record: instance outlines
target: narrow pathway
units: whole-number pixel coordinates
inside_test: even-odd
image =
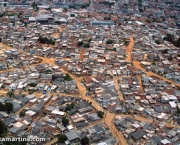
[[[124,103],[124,100],[122,92],[121,93],[120,88],[118,82],[118,76],[114,76],[113,78],[115,87],[116,90],[120,99],[120,101],[123,101]]]
[[[126,51],[127,58],[126,56],[126,61],[130,61],[132,62],[134,67],[140,70],[141,70],[146,73],[146,75],[151,77],[155,77],[166,82],[174,84],[175,86],[179,86],[180,88],[180,84],[177,83],[171,80],[165,78],[152,72],[147,72],[145,68],[142,67],[139,61],[133,61],[132,59],[132,55],[131,57],[132,53],[132,50],[134,46],[134,40],[132,36],[130,36],[130,42],[128,46],[127,47],[127,53]]]
[[[130,36],[130,40],[129,44],[126,48],[126,61],[132,61],[132,50],[134,46],[134,40],[132,36]]]
[[[180,84],[177,83],[171,80],[165,78],[155,73],[146,71],[146,69],[142,67],[139,61],[133,61],[133,63],[134,67],[140,70],[141,70],[146,73],[146,76],[153,77],[155,77],[159,79],[172,84],[176,86],[180,87]]]
[[[86,89],[82,84],[81,86],[81,82],[83,78],[81,77],[79,77],[79,78],[74,75],[70,73],[69,74],[71,77],[75,82],[80,92],[81,96],[81,98],[82,98],[87,101],[92,102],[92,105],[96,110],[105,112],[104,120],[105,124],[109,127],[112,132],[112,134],[113,134],[115,138],[119,140],[119,145],[126,145],[126,141],[123,136],[122,136],[120,132],[117,131],[115,126],[113,122],[115,115],[116,114],[111,113],[108,111],[104,110],[104,108],[103,108],[95,101],[90,97],[87,97],[86,94],[87,90]],[[63,70],[62,71],[62,72],[67,73],[68,73],[67,71]]]
[[[92,106],[97,110],[100,111],[104,111],[105,113],[104,121],[105,123],[110,129],[115,138],[119,140],[119,145],[127,145],[126,141],[121,133],[122,132],[118,132],[113,122],[114,118],[116,115],[105,110],[95,101],[91,97],[87,97],[86,94],[87,91],[85,87],[81,85],[82,77],[77,77],[74,75],[62,69],[60,70],[65,73],[69,73],[69,74],[75,82],[79,90],[81,98],[90,102],[92,102]],[[136,68],[141,70],[145,72],[147,76],[154,76],[163,80],[167,82],[170,82],[176,85],[176,86],[180,86],[180,85],[170,80],[168,80],[158,75],[151,72],[146,72],[146,71],[140,64],[140,62],[136,61],[132,61],[132,56],[131,58],[132,50],[134,45],[134,41],[132,37],[130,37],[130,42],[128,47],[127,48],[127,55],[126,60],[129,61],[133,62],[133,64]],[[37,56],[37,57],[42,59],[42,62],[40,63],[47,63],[53,66],[57,66],[55,63],[56,58],[46,58]],[[153,121],[147,118],[144,118],[140,116],[137,116],[134,118],[140,121],[150,122]],[[119,90],[119,85],[118,87],[117,77],[114,77],[114,79],[115,85],[117,90]],[[49,145],[50,145],[57,142],[57,138],[54,138],[53,140],[46,144]],[[118,94],[121,99],[123,99],[122,94],[120,94],[120,90],[118,93]],[[168,127],[169,126],[174,127],[174,126],[168,123],[166,123]],[[4,91],[0,92],[0,94],[6,93]],[[35,94],[39,96],[41,94],[36,93]],[[125,115],[131,117],[133,117],[130,115]],[[121,116],[126,116],[124,115],[118,115]],[[55,94],[54,92],[53,96]],[[8,48],[9,50],[9,47]]]
[[[81,50],[80,53],[80,58],[82,62],[84,59],[84,55],[85,51],[82,47],[82,49],[79,50]]]
[[[142,81],[141,77],[143,76],[139,75],[137,76],[140,87],[140,92],[143,93],[144,93],[143,84],[142,86]]]

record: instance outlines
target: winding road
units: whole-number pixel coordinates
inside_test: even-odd
[[[116,128],[113,122],[113,121],[116,116],[115,114],[108,111],[103,108],[95,101],[91,97],[87,97],[86,94],[87,91],[85,87],[81,85],[81,80],[82,82],[83,77],[78,77],[70,73],[63,69],[60,70],[65,73],[69,73],[69,74],[75,82],[80,93],[80,97],[85,100],[92,102],[92,105],[96,110],[105,112],[104,118],[104,122],[109,128],[112,132],[113,136],[117,139],[119,143],[117,144],[122,145],[127,145],[127,143],[125,139],[121,133]],[[129,45],[127,46],[126,61],[131,62],[135,68],[139,69],[145,72],[147,76],[153,76],[158,78],[167,82],[171,82],[173,84],[177,86],[180,86],[180,85],[170,80],[163,78],[163,77],[151,72],[147,72],[140,64],[140,62],[132,60],[132,50],[134,46],[134,40],[131,35]],[[47,58],[36,56],[37,57],[43,60],[42,61],[41,63],[47,63],[53,66],[57,66],[57,64],[55,62],[56,58]],[[123,100],[123,96],[121,92],[119,91],[119,87],[117,82],[117,78],[115,77],[114,76],[114,80],[116,88],[116,89],[121,100]],[[154,121],[140,116],[136,116],[135,119],[146,122],[151,122]],[[47,145],[52,144],[57,142],[57,138],[54,138],[51,142],[47,143]],[[175,126],[168,123],[166,123],[167,126],[172,127],[176,127],[180,128],[180,126]],[[133,117],[130,115],[123,115],[119,114],[118,116],[124,117],[126,116]],[[0,89],[0,94],[6,94],[5,91],[1,90]],[[2,45],[8,48],[6,49],[10,49],[10,47],[6,45]],[[141,87],[141,91],[143,91],[143,90]],[[1,42],[0,44],[1,46]],[[13,68],[12,70],[14,70]],[[11,71],[10,69],[9,71]],[[2,72],[1,70],[0,72]],[[142,87],[142,83],[141,86]]]

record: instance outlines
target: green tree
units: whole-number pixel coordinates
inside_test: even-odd
[[[71,104],[67,106],[66,106],[65,110],[66,112],[69,111],[74,108],[74,104],[73,103]]]
[[[84,46],[82,47],[89,48],[89,43],[86,43],[82,45]]]
[[[64,78],[64,80],[69,81],[73,80],[72,79],[68,73],[67,73]]]
[[[78,47],[83,46],[84,42],[83,41],[79,41],[77,44],[77,46],[80,46]]]
[[[10,97],[14,96],[14,92],[10,91],[9,92],[8,90],[7,95]]]
[[[63,125],[66,126],[69,124],[69,119],[68,119],[65,117],[63,117],[62,120]]]
[[[152,65],[156,65],[156,63],[154,62],[152,62]]]
[[[20,112],[19,115],[20,117],[24,117],[25,115],[25,111],[24,110]]]
[[[176,106],[176,115],[179,115],[180,114],[180,110],[178,106]]]
[[[67,8],[63,8],[64,12],[67,12]]]
[[[4,106],[5,106],[5,109],[7,113],[10,113],[13,109],[13,104],[9,102],[6,102]]]
[[[66,143],[65,142],[67,139],[66,135],[62,134],[58,136],[58,142],[62,143]]]
[[[0,103],[0,111],[5,111],[5,107],[4,104]]]
[[[166,49],[161,52],[165,54],[168,53],[168,49]]]
[[[155,43],[159,45],[160,44],[161,44],[159,40],[155,40]]]
[[[37,85],[34,83],[30,83],[29,86],[31,87],[35,87]]]
[[[3,135],[7,130],[7,128],[5,124],[0,120],[0,137],[4,136]]]
[[[129,42],[128,41],[124,41],[124,45],[127,46],[129,45]]]
[[[104,112],[102,111],[98,111],[97,114],[100,118],[103,118],[104,114]]]
[[[81,145],[89,145],[89,141],[90,142],[88,137],[85,137],[81,139]]]
[[[109,41],[108,39],[106,43],[108,44],[112,44],[113,42],[113,40],[109,39]]]
[[[75,17],[75,14],[70,14],[70,17]]]

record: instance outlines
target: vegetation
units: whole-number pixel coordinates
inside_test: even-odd
[[[124,41],[124,45],[127,46],[129,45],[129,41]]]
[[[51,10],[50,6],[49,8],[46,8],[46,10]]]
[[[114,2],[102,1],[104,2],[99,2],[99,4],[103,4],[111,6],[115,4]]]
[[[138,0],[138,8],[140,12],[143,12],[142,5],[142,0]]]
[[[70,5],[69,8],[77,9],[82,8],[83,9],[89,7],[89,4],[73,4],[75,5]]]
[[[2,143],[4,144],[2,145],[26,145],[28,143],[24,141],[6,141]]]
[[[165,54],[168,53],[168,49],[166,49],[161,52]]]
[[[164,40],[170,42],[175,46],[180,48],[180,36],[176,41],[174,35],[170,34],[166,34],[166,37],[165,35]]]
[[[70,17],[75,17],[75,14],[70,14]]]
[[[89,38],[88,40],[89,44],[92,40],[92,38]]]
[[[170,56],[169,58],[168,56],[168,60],[170,60],[170,61],[174,59]]]
[[[113,40],[109,39],[109,41],[108,39],[106,43],[109,44],[113,44]]]
[[[44,71],[44,74],[51,74],[53,72],[51,70],[48,70]]]
[[[39,8],[36,3],[37,2],[33,2],[31,5],[31,6],[36,13],[39,9]]]
[[[111,49],[114,51],[116,51],[116,48]]]
[[[89,43],[86,43],[82,45],[84,46],[82,47],[89,48]]]
[[[51,39],[46,38],[48,37],[44,37],[40,36],[38,40],[40,43],[47,44],[53,44],[54,45],[55,44],[55,40]]]
[[[32,90],[27,91],[30,93],[28,94],[32,94],[36,91]]]
[[[4,104],[0,103],[0,111],[6,111],[4,112],[10,113],[13,109],[13,104],[9,102],[7,102]]]
[[[159,45],[160,44],[161,44],[159,40],[155,40],[155,43]]]
[[[67,73],[64,78],[65,81],[69,81],[73,80],[68,73]]]
[[[25,115],[25,111],[24,110],[20,112],[19,115],[20,117],[24,117]]]
[[[100,118],[103,118],[104,114],[104,112],[102,111],[98,111],[97,113]]]
[[[5,124],[0,120],[0,137],[4,136],[3,135],[7,130],[7,128]]]
[[[111,20],[111,19],[110,15],[109,17],[104,17],[104,20]]]
[[[8,91],[7,94],[7,96],[12,97],[14,96],[14,92],[10,91]]]
[[[67,12],[67,8],[63,8],[64,11]]]
[[[31,87],[35,87],[37,85],[34,83],[30,83],[29,86]]]
[[[67,106],[66,106],[65,110],[66,112],[69,111],[74,108],[74,104],[73,103],[71,104]]]
[[[68,119],[65,117],[63,117],[62,120],[63,125],[66,127],[69,123],[69,119]]]
[[[152,65],[156,65],[156,63],[154,62],[152,62]]]
[[[88,137],[85,137],[81,139],[81,145],[88,145],[89,143],[90,142]]]
[[[2,17],[6,14],[1,13],[0,16],[1,17]]]
[[[79,41],[77,44],[77,46],[80,46],[78,47],[83,46],[84,42],[83,41]]]
[[[58,142],[61,143],[65,143],[65,142],[67,139],[67,137],[63,134],[62,134],[58,136]]]
[[[179,115],[180,113],[180,109],[177,105],[176,107],[176,115]]]

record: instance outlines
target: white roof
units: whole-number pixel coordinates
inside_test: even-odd
[[[37,100],[35,97],[34,99],[32,99],[28,102],[36,102]]]
[[[141,107],[137,110],[142,111],[145,109],[142,107]]]
[[[98,59],[98,62],[105,62],[105,59]]]
[[[176,108],[177,105],[176,104],[174,101],[170,101],[169,103],[172,108]]]
[[[17,122],[13,124],[13,126],[19,128],[23,126],[23,125],[25,125],[20,122]]]
[[[63,116],[65,113],[56,109],[51,112],[51,113]]]
[[[35,21],[36,20],[35,17],[29,17],[29,21]]]
[[[143,25],[143,23],[139,21],[136,21],[137,24],[142,25]]]
[[[36,113],[33,111],[29,110],[25,112],[27,114],[31,116],[35,115]]]
[[[165,139],[160,142],[165,145],[171,143],[169,140]]]
[[[136,128],[140,127],[140,125],[138,124],[132,124],[132,126]]]
[[[177,97],[173,95],[170,95],[168,96],[170,100],[177,100]]]
[[[69,125],[67,126],[68,130],[69,130],[73,129],[73,126],[71,125]]]
[[[99,143],[96,145],[107,145],[107,143],[105,142],[101,142],[103,143]]]
[[[156,117],[160,119],[161,119],[165,116],[167,115],[165,113],[161,113],[161,114]]]

